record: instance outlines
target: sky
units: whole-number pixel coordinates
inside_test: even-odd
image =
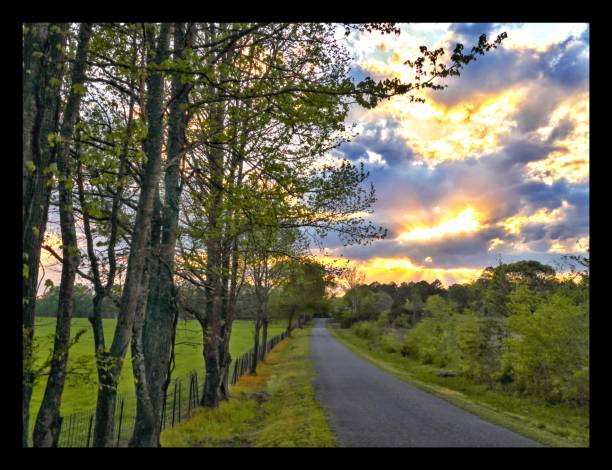
[[[376,188],[377,200],[369,220],[388,229],[388,236],[369,245],[345,246],[333,234],[324,239],[325,260],[350,260],[361,268],[367,282],[403,282],[440,279],[445,285],[473,280],[487,266],[529,258],[555,266],[565,254],[585,254],[589,244],[589,24],[550,23],[504,24],[480,23],[439,24],[402,24],[400,36],[353,32],[345,41],[353,59],[350,73],[355,80],[398,77],[409,82],[413,77],[405,61],[416,59],[421,44],[431,49],[443,47],[448,55],[458,41],[468,50],[484,32],[491,40],[504,30],[508,36],[501,45],[465,67],[461,75],[442,82],[448,88],[423,92],[426,103],[409,103],[405,97],[393,97],[370,111],[354,105],[347,121],[359,134],[333,151],[330,157],[364,163]],[[43,251],[41,281],[48,277],[58,284],[61,268],[50,255]],[[56,232],[50,241],[58,250],[62,242]]]
[[[447,285],[474,279],[484,267],[524,259],[532,259],[555,266],[564,254],[586,253],[589,241],[589,24],[497,24],[485,23],[429,24],[402,24],[400,36],[363,33],[351,34],[347,44],[353,56],[352,74],[355,79],[397,77],[409,82],[413,76],[405,61],[417,58],[419,45],[451,51],[458,41],[468,50],[484,32],[491,40],[504,30],[509,36],[501,45],[465,67],[460,77],[446,79],[447,89],[424,91],[425,103],[409,103],[405,97],[395,97],[370,110],[353,106],[348,119],[360,134],[335,150],[332,157],[364,163],[376,188],[377,200],[370,220],[389,229],[387,238],[365,246],[345,246],[334,236],[327,237],[325,247],[330,259],[345,257],[360,266],[368,282],[403,282],[438,279]]]

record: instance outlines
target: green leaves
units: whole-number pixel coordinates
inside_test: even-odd
[[[525,308],[522,304],[528,294],[526,287],[518,290],[511,296],[510,313],[507,324],[510,335],[504,340],[503,361],[511,370],[518,387],[528,393],[553,401],[572,401],[583,403],[588,400],[589,329],[588,318],[581,306],[575,305],[572,299],[560,293],[554,294],[548,299],[537,302],[529,308]]]
[[[85,209],[88,215],[93,216],[91,217],[101,218],[105,216],[105,214],[102,210],[100,205],[96,203],[92,202],[85,207]]]
[[[80,253],[78,246],[74,245],[71,245],[67,247],[67,251],[68,255],[72,257],[75,256],[79,255]]]
[[[49,146],[49,147],[53,148],[55,146],[56,142],[60,142],[61,137],[56,133],[49,133],[47,136],[47,142]]]
[[[65,189],[69,191],[73,189],[74,185],[74,181],[72,175],[68,175],[65,179],[64,184]]]
[[[82,95],[86,94],[87,90],[86,86],[84,84],[80,83],[76,83],[72,85],[72,89],[76,94],[80,94]]]
[[[52,175],[53,176],[57,176],[58,174],[58,170],[57,163],[54,162],[50,164],[43,170],[43,174],[47,175],[48,174]]]

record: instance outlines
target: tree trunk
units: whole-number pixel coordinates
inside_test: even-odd
[[[288,335],[291,336],[291,332],[293,328],[292,323],[293,318],[295,314],[295,307],[291,307],[291,310],[289,315],[287,331]]]
[[[257,318],[255,322],[254,345],[253,350],[254,351],[253,358],[251,365],[250,373],[254,375],[256,372],[260,351],[260,347],[259,343],[261,326],[261,318],[259,312]]]
[[[158,442],[155,438],[155,430],[158,426],[155,412],[149,392],[148,377],[146,372],[145,359],[143,351],[143,331],[145,315],[147,307],[147,296],[142,294],[137,310],[134,322],[131,351],[132,353],[132,363],[137,403],[136,410],[136,418],[134,431],[129,443],[129,447],[157,447]],[[149,285],[149,270],[145,268],[145,274],[143,277],[143,292],[146,285]],[[148,265],[150,266],[154,265],[150,259]]]
[[[48,135],[56,131],[58,126],[60,95],[49,87],[52,80],[60,81],[63,75],[60,49],[64,46],[66,25],[50,25],[46,23],[26,25],[29,29],[24,42],[23,127],[24,152],[23,157],[25,172],[24,177],[22,209],[23,235],[22,240],[24,263],[24,273],[22,281],[23,316],[23,378],[22,443],[25,448],[28,444],[30,405],[33,385],[35,378],[32,371],[32,345],[34,333],[35,311],[41,248],[47,223],[50,189],[49,185],[50,175],[46,170],[53,159],[55,150],[49,144]],[[34,168],[32,172],[25,167],[29,162],[33,162]],[[60,27],[59,31],[50,31],[51,26]]]
[[[268,322],[267,313],[266,313],[263,320],[262,344],[263,350],[263,358],[266,358],[265,357],[269,351],[268,350],[267,341],[268,343]]]
[[[46,388],[34,428],[33,443],[35,447],[50,447],[57,443],[60,429],[60,414],[61,398],[64,388],[68,359],[68,350],[70,343],[71,318],[74,310],[74,284],[80,259],[73,209],[72,196],[73,178],[70,168],[69,151],[75,125],[79,112],[82,92],[75,86],[84,84],[87,52],[92,29],[92,23],[81,23],[76,58],[72,71],[71,87],[63,117],[58,148],[58,156],[60,219],[63,253],[62,269],[53,356]]]
[[[110,360],[111,373],[110,387],[100,395],[96,413],[96,425],[94,435],[94,446],[112,446],[112,423],[114,419],[114,405],[116,398],[116,385],[120,376],[124,358],[131,341],[132,332],[136,310],[142,291],[142,279],[148,252],[154,200],[158,190],[161,165],[161,151],[163,136],[163,90],[164,80],[162,74],[152,72],[147,81],[147,113],[148,131],[145,143],[145,151],[147,159],[133,232],[126,277],[121,297],[120,310],[113,340],[108,356]],[[167,58],[171,24],[162,23],[154,59],[148,62],[159,65]],[[146,29],[149,43],[154,42],[153,25],[147,25]]]
[[[22,220],[26,221],[26,213],[30,201],[27,196],[31,193],[30,189],[33,182],[28,169],[29,164],[34,162],[34,149],[33,134],[37,116],[40,111],[36,97],[44,73],[41,73],[42,59],[38,59],[34,54],[44,54],[45,45],[49,38],[49,23],[25,23],[27,30],[24,36],[23,53],[23,73],[22,80],[23,106],[22,113],[23,123],[22,134],[23,156],[23,178],[22,195],[23,199]]]
[[[143,432],[139,427],[134,430],[135,438],[159,445],[160,421],[165,389],[169,380],[170,362],[174,339],[174,333],[178,312],[175,299],[174,272],[174,258],[178,224],[180,191],[179,180],[179,169],[186,144],[185,135],[188,119],[187,112],[183,109],[188,97],[189,85],[181,83],[181,77],[177,75],[173,78],[171,95],[173,99],[170,108],[168,129],[167,162],[164,179],[165,195],[164,203],[161,213],[161,243],[159,249],[159,261],[157,268],[156,284],[152,287],[144,325],[143,348],[146,374],[152,408],[157,418],[157,425],[150,429],[151,437],[137,436]],[[190,28],[190,33],[185,35],[185,23],[175,23],[174,28],[174,58],[179,61],[184,55],[184,47],[191,47],[194,39],[195,28]],[[137,412],[137,423],[140,418]]]
[[[223,375],[220,391],[221,399],[229,400],[229,376],[231,364],[230,343],[232,327],[236,311],[236,304],[238,292],[238,277],[239,261],[238,240],[237,236],[233,236],[231,246],[231,263],[229,269],[230,270],[229,283],[228,301],[226,305],[225,319],[220,349],[220,353]],[[240,182],[242,177],[242,165],[240,162],[237,181]]]
[[[207,253],[206,272],[206,307],[207,323],[204,352],[205,356],[206,372],[202,406],[209,407],[217,407],[220,397],[219,393],[222,381],[220,357],[219,352],[221,327],[220,320],[223,300],[222,295],[223,281],[219,271],[223,263],[222,254],[222,223],[221,219],[222,209],[224,153],[221,142],[213,142],[212,147],[208,152],[208,160],[210,175],[210,194],[211,204],[208,213],[209,232],[206,242]],[[213,140],[216,140],[216,136],[224,130],[224,119],[221,104],[214,104],[213,111],[215,129]]]

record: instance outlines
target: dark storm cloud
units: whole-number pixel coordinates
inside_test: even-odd
[[[510,166],[521,165],[531,162],[545,159],[550,153],[560,148],[555,146],[543,143],[521,139],[513,139],[504,146],[499,159],[495,161],[499,166],[501,170],[505,169]]]
[[[528,92],[528,99],[523,102],[512,117],[517,123],[517,131],[525,133],[532,131],[547,124],[551,114],[568,95],[566,91],[558,87],[548,86],[543,82],[538,82],[533,84]]]
[[[532,242],[536,241],[541,240],[547,236],[547,232],[544,226],[537,224],[530,224],[521,228],[521,236],[528,242]]]
[[[563,87],[572,89],[581,88],[588,85],[589,63],[589,57],[587,53],[589,47],[588,42],[571,36],[557,46],[553,47],[543,55],[547,67],[543,68],[543,73],[550,81]]]
[[[576,211],[587,216],[589,211],[589,187],[588,183],[584,183],[580,184],[568,185],[567,199],[570,204],[576,208]]]
[[[406,162],[412,159],[414,154],[412,149],[408,145],[405,140],[398,136],[395,131],[398,126],[397,120],[390,118],[382,121],[364,124],[364,131],[349,142],[342,144],[336,151],[351,161],[368,158],[367,150],[381,155],[388,165],[393,166]],[[383,138],[383,131],[387,133]]]
[[[532,212],[540,208],[546,208],[552,210],[562,206],[562,200],[567,198],[569,190],[569,186],[565,180],[561,180],[551,185],[548,185],[542,182],[532,181],[523,183],[520,187],[517,188],[517,193],[521,198],[523,207]]]
[[[548,143],[553,142],[557,140],[561,140],[568,136],[575,128],[575,124],[567,117],[566,117],[554,128],[549,137],[547,141]]]
[[[588,228],[589,206],[589,188],[588,183],[576,184],[571,184],[564,180],[560,180],[550,185],[539,182],[527,182],[516,188],[516,193],[522,203],[521,206],[529,213],[545,208],[552,211],[561,207],[565,199],[571,207],[566,210],[568,224],[574,224],[578,230],[583,231]]]
[[[454,23],[448,28],[457,35],[468,40],[475,41],[482,34],[490,35],[491,31],[498,27],[499,23]]]

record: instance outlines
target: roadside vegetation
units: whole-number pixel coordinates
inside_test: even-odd
[[[566,260],[574,269],[572,278],[561,279],[552,267],[533,261],[518,262],[485,269],[479,279],[467,285],[456,284],[446,289],[437,281],[430,284],[425,281],[401,285],[357,284],[348,287],[345,297],[332,300],[332,311],[337,327],[333,333],[356,351],[398,376],[489,419],[549,445],[566,446],[587,446],[589,439],[589,258],[576,257]]]
[[[311,328],[296,329],[291,337],[281,342],[257,367],[257,374],[243,376],[231,390],[231,400],[221,403],[217,409],[199,408],[191,419],[161,433],[161,444],[165,447],[328,447],[336,445],[325,412],[315,399],[311,381],[314,371],[310,360]]]

